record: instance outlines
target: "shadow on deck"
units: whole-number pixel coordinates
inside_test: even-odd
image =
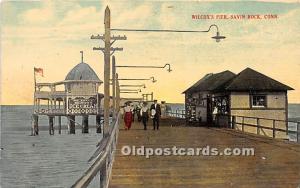
[[[145,188],[150,187],[157,188],[161,187],[165,188],[188,187],[285,187],[296,187],[300,185],[300,145],[298,144],[251,134],[247,134],[229,129],[177,126],[181,123],[171,121],[163,120],[159,131],[153,131],[151,122],[149,121],[148,130],[144,131],[141,123],[135,122],[130,131],[120,130],[115,161],[113,165],[112,176],[110,183],[111,188],[141,187]],[[148,159],[144,156],[125,156],[121,154],[121,148],[126,145],[139,147],[143,146],[151,148],[181,147],[188,148],[198,148],[208,146],[216,148],[221,151],[226,148],[255,148],[255,156],[174,156],[151,156]],[[124,126],[121,122],[121,128]]]

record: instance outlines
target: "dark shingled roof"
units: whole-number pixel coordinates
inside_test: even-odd
[[[294,89],[273,79],[250,68],[246,68],[245,70],[236,75],[228,70],[226,71],[214,74],[211,73],[206,75],[201,79],[185,91],[183,93],[191,92],[204,91],[262,91],[281,91],[292,90]]]
[[[226,90],[231,91],[281,91],[292,90],[294,89],[273,79],[250,68],[246,68],[246,69],[239,73],[225,88]]]
[[[190,87],[183,92],[183,93],[190,92],[194,91],[204,80],[213,75],[213,73],[208,73],[210,74],[207,74],[202,78]]]
[[[66,80],[85,80],[100,81],[100,80],[92,68],[87,64],[82,62],[82,63],[77,64],[67,75],[65,79]]]
[[[235,77],[235,74],[230,71],[227,71],[229,70],[214,74],[208,74],[201,79],[197,82],[191,87],[182,93],[190,92],[203,91],[215,91],[224,90],[225,84],[227,83]]]

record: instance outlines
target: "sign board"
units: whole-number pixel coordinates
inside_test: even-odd
[[[68,108],[67,113],[70,114],[93,114],[97,113],[97,101],[96,96],[94,97],[68,97]]]

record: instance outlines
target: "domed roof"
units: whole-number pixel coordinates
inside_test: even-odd
[[[100,81],[100,80],[92,68],[87,64],[82,62],[82,63],[77,64],[67,75],[65,79],[66,80],[87,80]]]

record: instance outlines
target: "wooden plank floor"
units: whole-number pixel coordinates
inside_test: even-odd
[[[135,188],[139,187],[144,188],[153,187],[153,188],[200,187],[271,187],[296,188],[300,186],[300,144],[290,143],[250,134],[245,134],[228,129],[223,129],[199,127],[169,126],[172,124],[164,122],[159,131],[153,131],[151,125],[147,131],[142,130],[142,125],[139,123],[135,123],[130,131],[120,130],[116,156],[113,166],[112,177],[110,184],[110,188]],[[120,150],[123,145],[136,146],[142,146],[155,148],[176,146],[179,147],[203,147],[207,145],[218,148],[219,150],[229,147],[251,147],[255,148],[255,156],[151,156],[148,160],[143,156],[126,156],[122,155]]]

